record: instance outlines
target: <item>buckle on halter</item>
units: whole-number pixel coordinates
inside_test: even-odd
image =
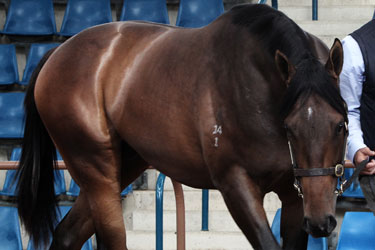
[[[344,172],[344,166],[341,164],[337,164],[335,167],[335,174],[338,178],[339,177],[343,176]]]

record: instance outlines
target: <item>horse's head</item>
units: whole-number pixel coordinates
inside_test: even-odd
[[[312,56],[308,56],[300,61],[297,65],[293,66],[285,55],[278,51],[276,53],[276,63],[282,78],[287,85],[286,97],[283,108],[285,120],[284,120],[296,181],[295,185],[303,199],[304,209],[304,222],[303,226],[306,231],[316,237],[327,236],[332,232],[336,225],[335,215],[336,195],[335,191],[339,175],[344,171],[342,165],[344,160],[347,130],[347,116],[345,103],[340,95],[338,77],[342,68],[343,58],[342,45],[337,39],[329,52],[327,63],[324,65]]]

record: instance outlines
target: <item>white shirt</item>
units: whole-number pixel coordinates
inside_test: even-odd
[[[347,158],[352,161],[353,161],[355,153],[361,148],[365,147],[360,121],[360,104],[361,100],[363,83],[365,80],[365,68],[362,54],[358,44],[351,36],[347,36],[342,41],[344,57],[343,69],[340,75],[340,88],[341,94],[348,106],[349,131],[348,140],[348,145]]]

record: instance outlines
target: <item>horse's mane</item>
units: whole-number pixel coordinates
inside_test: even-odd
[[[328,73],[323,65],[315,58],[305,58],[297,66],[296,74],[293,77],[284,97],[284,100],[280,110],[283,118],[285,118],[293,109],[295,103],[300,99],[303,103],[307,98],[313,94],[315,94],[319,96],[329,104],[344,117],[345,121],[348,122],[347,113],[347,107],[345,102],[341,96],[339,89],[335,84],[333,78]]]
[[[250,33],[268,53],[273,58],[274,58],[276,50],[279,50],[287,56],[295,66],[303,57],[306,57],[306,54],[310,54],[311,49],[304,31],[294,22],[281,12],[263,4],[246,4],[244,5],[240,5],[233,8],[228,12],[232,14],[232,22],[236,25],[244,26]]]
[[[292,111],[294,105],[298,99],[302,98],[302,102],[314,93],[321,97],[343,116],[347,121],[347,111],[345,103],[341,96],[338,88],[336,87],[332,78],[325,69],[325,68],[313,54],[305,33],[299,26],[284,14],[264,4],[250,4],[233,7],[231,11],[233,24],[237,25],[244,26],[266,51],[271,60],[273,60],[277,49],[286,55],[291,62],[296,68],[296,72],[286,92],[281,111],[284,118]]]

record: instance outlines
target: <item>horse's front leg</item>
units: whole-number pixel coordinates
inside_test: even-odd
[[[308,234],[302,229],[303,217],[304,216],[302,199],[297,196],[296,192],[292,191],[286,197],[280,196],[282,202],[281,225],[281,234],[283,245],[283,249],[294,250],[302,250],[307,249]],[[290,195],[294,193],[296,195]]]
[[[215,184],[222,194],[226,204],[231,214],[235,221],[252,245],[254,249],[275,250],[280,250],[281,248],[271,232],[263,205],[263,198],[264,196],[256,182],[250,178],[245,169],[239,166],[231,166],[230,168],[213,175]]]

